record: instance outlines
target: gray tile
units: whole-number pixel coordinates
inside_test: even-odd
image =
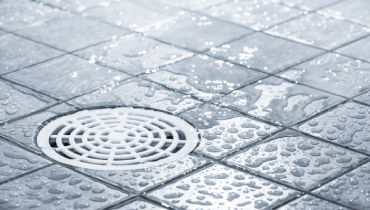
[[[370,1],[364,0],[353,0],[349,1],[343,1],[337,4],[335,4],[320,11],[320,13],[334,17],[334,18],[348,20],[361,24],[365,25],[370,26]]]
[[[341,145],[348,147],[370,154],[370,137],[369,139],[370,130],[368,124],[370,117],[370,108],[366,106],[355,103],[349,102],[334,109],[318,117],[312,119],[298,126],[300,130],[328,141],[334,142]]]
[[[313,13],[285,23],[267,30],[266,32],[275,35],[288,38],[296,41],[315,46],[327,49],[331,49],[342,46],[344,44],[354,40],[363,36],[370,33],[370,29],[362,26],[347,22],[328,17],[323,16]]]
[[[167,90],[159,85],[147,81],[134,78],[135,79],[130,79],[123,82],[118,85],[114,84],[104,87],[99,90],[77,98],[69,102],[70,103],[78,107],[83,108],[98,106],[121,106],[142,107],[146,107],[166,111],[166,112],[177,113],[190,108],[200,103],[199,101],[189,98],[189,96]]]
[[[288,6],[295,7],[299,7],[300,9],[307,10],[315,10],[328,5],[329,5],[339,1],[337,0],[308,0],[310,1],[302,0],[269,0],[271,1],[284,4]]]
[[[0,31],[0,36],[5,35],[7,33]]]
[[[219,104],[238,109],[246,113],[278,123],[288,125],[295,122],[304,120],[317,113],[344,100],[343,98],[298,84],[292,83],[274,77],[270,77],[259,82],[234,91],[226,96],[216,101]]]
[[[366,37],[366,38],[360,40],[343,47],[335,51],[346,55],[348,55],[357,58],[365,60],[369,62],[370,62],[370,53],[368,49],[370,48],[370,37]]]
[[[369,76],[370,78],[370,64],[332,53],[328,53],[300,65],[294,67],[281,73],[280,76],[288,79],[294,81],[334,93],[342,96],[351,97],[366,91],[370,89]]]
[[[369,105],[370,105],[370,92],[366,92],[368,93],[365,93],[355,98],[354,99],[358,101],[360,101]]]
[[[287,68],[292,65],[297,64],[320,53],[324,52],[323,51],[303,45],[260,33],[257,33],[252,35],[228,44],[225,44],[217,48],[212,48],[207,54],[238,63],[249,68],[255,68],[270,73]]]
[[[9,34],[1,36],[0,33],[0,74],[7,73],[20,68],[26,67],[33,64],[55,57],[62,54],[62,52],[53,49],[34,42],[29,41],[25,39]]]
[[[34,67],[27,68],[5,75],[5,78],[15,81],[61,99],[68,99],[94,90],[104,85],[113,84],[129,77],[129,76],[123,73],[109,69],[90,63],[87,60],[70,55],[67,55],[48,62],[33,66]]]
[[[117,0],[62,0],[64,1],[58,0],[39,0],[43,2],[62,9],[75,12],[82,12],[93,7],[98,6],[107,6],[111,4],[111,2],[116,1]]]
[[[284,187],[242,172],[220,165],[215,165],[211,167],[198,172],[168,185],[164,187],[149,193],[148,196],[154,199],[162,201],[177,209],[200,209],[202,208],[213,209],[270,209],[287,199],[297,195],[297,191]]]
[[[235,23],[240,25],[249,27],[255,30],[263,30],[268,28],[274,25],[288,20],[303,13],[303,12],[297,9],[292,8],[273,3],[267,0],[259,1],[252,1],[237,1],[231,2],[202,11],[202,13],[218,18]]]
[[[157,0],[157,1],[167,5],[178,7],[189,10],[196,11],[205,9],[214,5],[220,4],[224,2],[226,2],[229,0]]]
[[[349,210],[349,209],[330,202],[315,197],[310,195],[305,195],[277,209],[280,210],[304,210],[308,209],[313,210]]]
[[[198,130],[201,137],[200,143],[195,150],[195,152],[218,159],[224,157],[229,154],[231,154],[255,142],[259,141],[264,137],[278,130],[276,127],[250,119],[228,109],[222,108],[212,105],[204,105],[200,107],[193,109],[180,115],[194,125]]]
[[[0,183],[5,181],[16,177],[20,175],[44,166],[50,163],[50,162],[36,155],[32,154],[12,145],[0,142],[0,160],[1,158],[0,165]]]
[[[155,73],[143,75],[144,77],[156,82],[185,93],[190,94],[205,100],[209,100],[223,95],[250,82],[253,82],[266,75],[262,73],[216,59],[210,57],[206,55],[198,55],[171,65],[166,66],[155,72]]]
[[[109,182],[118,187],[124,187],[141,192],[147,190],[152,187],[157,186],[169,180],[181,175],[189,172],[207,163],[206,159],[187,155],[177,160],[167,164],[159,166],[149,168],[134,170],[118,171],[114,170],[110,171],[92,170],[81,169],[81,171],[92,176]]]
[[[20,209],[30,209],[38,207],[40,209],[65,209],[102,208],[106,207],[110,204],[116,203],[124,198],[128,196],[128,195],[119,191],[111,189],[105,186],[68,169],[58,166],[52,166],[12,181],[2,185],[0,185],[0,195],[1,199],[0,206],[1,209],[12,209],[16,207]]]
[[[25,0],[16,0],[18,1],[10,0],[2,0],[0,4],[0,27],[10,31],[19,30],[27,28],[38,25],[41,25],[51,20],[61,17],[66,14],[57,9],[45,6],[41,3],[33,1]]]
[[[17,33],[21,35],[31,39],[65,51],[72,51],[80,49],[95,44],[112,39],[113,38],[128,33],[128,31],[111,26],[106,24],[82,17],[75,15],[71,14],[62,18],[50,21],[44,24],[35,26],[18,32]]]
[[[40,113],[26,117],[26,118],[15,121],[2,126],[0,130],[0,135],[14,142],[25,146],[41,154],[41,152],[37,146],[34,142],[35,136],[37,133],[40,126],[50,119],[58,115],[64,114],[75,110],[74,108],[65,104],[61,104],[50,108]]]
[[[122,207],[112,208],[115,210],[137,210],[141,209],[146,210],[165,210],[164,208],[154,205],[145,201],[139,200],[132,202],[128,204],[121,206]]]
[[[214,19],[204,16],[194,14],[182,13],[184,14],[176,18],[153,26],[142,30],[142,31],[150,36],[154,37],[166,42],[197,51],[204,51],[210,48],[233,40],[247,34],[251,33],[253,31],[237,26],[233,25]]]
[[[154,40],[141,35],[133,34],[121,37],[110,42],[104,43],[75,53],[89,59],[91,63],[98,63],[104,65],[136,75],[153,70],[161,66],[192,56],[192,53]]]
[[[354,209],[361,209],[365,210],[370,209],[369,199],[368,196],[369,192],[370,168],[370,162],[358,168],[330,182],[318,189],[314,191],[316,193],[324,197],[346,205],[350,206]]]
[[[364,160],[366,156],[326,143],[305,136],[297,132],[289,130],[286,130],[270,138],[265,142],[227,160],[227,164],[232,164],[238,167],[242,167],[287,184],[296,187],[308,190],[321,185],[325,181],[342,173],[346,170],[357,165],[360,161]]]

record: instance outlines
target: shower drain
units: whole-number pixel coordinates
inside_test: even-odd
[[[190,153],[197,145],[199,139],[195,129],[185,121],[177,117],[160,112],[150,110],[129,108],[116,108],[114,109],[100,109],[84,111],[80,111],[70,115],[61,117],[51,122],[41,129],[37,137],[37,144],[41,149],[44,154],[57,161],[69,165],[88,169],[103,170],[128,170],[146,168],[160,165],[174,161]]]

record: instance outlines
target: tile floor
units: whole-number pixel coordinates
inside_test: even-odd
[[[368,50],[370,46],[369,0],[77,0],[1,0],[0,8],[0,209],[92,209],[153,210],[176,209],[191,210],[298,209],[370,209],[370,54]],[[34,142],[39,127],[58,116],[93,107],[109,106],[147,107],[171,113],[188,121],[198,129],[201,139],[197,148],[190,154],[171,163],[143,170],[121,171],[95,171],[61,165],[42,154]]]

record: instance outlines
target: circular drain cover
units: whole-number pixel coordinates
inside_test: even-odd
[[[186,122],[177,117],[160,112],[142,109],[122,108],[117,108],[113,109],[102,109],[82,111],[66,116],[61,117],[51,122],[41,129],[37,137],[37,144],[46,155],[55,160],[65,164],[83,168],[99,170],[128,170],[152,167],[171,162],[190,153],[196,146],[199,140],[196,130]]]

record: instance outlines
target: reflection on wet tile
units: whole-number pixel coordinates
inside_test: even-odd
[[[13,178],[30,171],[44,166],[50,162],[42,158],[11,145],[1,142],[0,143],[0,183],[7,180]]]
[[[282,3],[288,6],[295,7],[299,7],[300,9],[309,10],[313,10],[329,5],[338,1],[339,0],[308,0],[310,1],[304,0],[270,0],[270,1],[278,3]]]
[[[153,1],[146,1],[138,0],[133,2],[125,1],[110,4],[109,6],[94,8],[86,12],[87,16],[107,22],[125,28],[132,30],[139,30],[143,27],[152,25],[159,22],[165,21],[177,15],[181,11],[174,8],[159,4]]]
[[[164,208],[154,205],[145,201],[138,200],[123,206],[116,208],[112,208],[115,210],[148,210],[165,210]]]
[[[257,146],[227,160],[227,163],[231,164],[252,170],[292,186],[308,190],[318,186],[328,179],[335,176],[348,169],[355,166],[362,160],[366,158],[366,156],[326,143],[302,135],[297,132],[286,130],[269,139],[271,140]]]
[[[195,152],[218,159],[223,157],[251,144],[272,133],[273,132],[277,131],[277,128],[251,119],[247,117],[244,117],[237,113],[228,109],[222,108],[212,105],[203,105],[203,106],[193,109],[180,115],[194,125],[199,130],[201,137],[201,141]]]
[[[150,36],[154,37],[167,42],[173,44],[193,50],[198,51],[204,51],[208,49],[233,40],[247,34],[251,33],[253,31],[237,26],[233,25],[214,19],[209,18],[209,17],[192,14],[183,13],[183,15],[173,19],[153,26],[153,27],[141,30]]]
[[[220,5],[201,12],[221,19],[239,24],[245,26],[249,27],[255,30],[261,30],[269,28],[271,26],[290,19],[304,13],[296,9],[288,7],[273,3],[267,0],[260,1],[236,1]]]
[[[280,210],[308,210],[306,209],[315,210],[350,210],[346,208],[330,202],[315,197],[310,195],[305,195],[277,209]]]
[[[192,156],[186,156],[167,164],[159,166],[144,169],[121,171],[106,171],[96,170],[78,169],[81,171],[94,177],[101,179],[106,180],[119,187],[126,187],[138,191],[143,191],[158,185],[178,176],[182,175],[195,169],[207,163],[207,159],[199,158]]]
[[[0,81],[0,122],[3,122],[24,115],[28,114],[35,111],[51,105],[57,101],[55,101],[45,96],[34,92],[25,88],[3,81]]]
[[[62,52],[54,50],[54,49],[46,47],[40,44],[23,39],[13,35],[9,34],[2,36],[0,35],[0,72],[1,74],[10,72],[14,70],[28,66],[48,59],[62,54]]]
[[[369,105],[370,105],[370,92],[366,92],[368,93],[365,93],[355,98],[355,100],[360,101]]]
[[[129,76],[123,73],[92,64],[85,60],[71,55],[67,55],[42,64],[36,65],[32,67],[23,69],[6,75],[6,78],[23,84],[43,92],[61,99],[67,99],[93,90],[110,83],[115,83],[129,77]]]
[[[285,124],[289,124],[306,119],[315,114],[343,100],[343,98],[298,84],[292,83],[274,77],[270,77],[255,84],[237,90],[218,100],[216,102],[222,105],[236,108],[244,112],[279,123]]]
[[[211,6],[220,4],[224,2],[226,2],[229,0],[157,0],[157,1],[167,5],[169,5],[186,9],[194,11],[201,10],[205,9]]]
[[[105,86],[99,90],[72,100],[70,103],[81,108],[84,108],[98,106],[136,106],[152,108],[162,110],[169,112],[176,113],[192,107],[200,103],[200,102],[190,98],[188,96],[170,91],[154,83],[138,79],[133,79],[127,80],[117,85]]]
[[[365,38],[350,44],[342,48],[340,48],[337,50],[336,51],[343,54],[351,56],[357,58],[365,60],[369,62],[370,62],[370,51],[368,50],[370,47],[370,37],[367,37]]]
[[[192,56],[193,54],[189,52],[154,40],[137,34],[133,34],[118,38],[110,42],[104,43],[75,53],[89,59],[91,63],[98,63],[136,75],[146,72],[167,64]]]
[[[319,12],[330,16],[331,16],[338,19],[343,19],[348,20],[362,24],[370,26],[370,1],[364,0],[352,0],[350,1],[344,1],[324,9]]]
[[[205,55],[197,55],[197,56],[181,61],[172,65],[165,66],[155,73],[144,75],[144,77],[185,93],[194,95],[202,99],[207,100],[220,96],[233,90],[243,85],[256,80],[266,75],[249,69],[248,69],[220,60],[215,59]]]
[[[43,24],[53,19],[59,18],[65,14],[57,9],[45,6],[41,3],[35,2],[36,1],[20,0],[15,1],[13,0],[2,0],[0,3],[0,27],[11,31],[18,30],[34,26]]]
[[[39,0],[41,1],[56,7],[62,8],[62,9],[70,11],[79,12],[85,11],[85,10],[95,6],[106,6],[110,5],[112,1],[118,1],[116,0]]]
[[[9,123],[0,127],[0,135],[16,143],[21,144],[40,153],[39,149],[34,143],[35,136],[37,131],[38,127],[42,124],[47,120],[57,115],[66,113],[75,110],[72,107],[65,104],[61,104],[50,108],[47,110],[41,113],[29,116],[23,119],[18,120],[14,122]]]
[[[297,191],[272,183],[266,180],[255,177],[221,165],[215,165],[188,177],[181,179],[176,182],[147,194],[154,199],[159,199],[176,208],[189,209],[199,209],[203,208],[212,209],[269,209],[281,203],[285,200],[296,195]]]
[[[110,204],[114,203],[128,196],[127,194],[109,188],[99,183],[93,181],[75,172],[60,166],[52,166],[12,181],[2,185],[0,185],[0,209],[12,209],[16,207],[19,209],[32,209],[37,207],[40,209],[70,209],[99,208],[103,208]]]
[[[278,38],[260,33],[256,33],[229,44],[225,44],[217,48],[212,48],[207,54],[229,60],[230,61],[238,63],[249,68],[253,68],[272,73],[278,70],[280,70],[301,62],[318,54],[323,52],[323,51]]]
[[[72,51],[80,49],[88,46],[94,44],[111,39],[113,37],[123,35],[128,33],[128,31],[99,22],[75,15],[68,15],[68,16],[58,19],[50,21],[42,25],[35,26],[18,32],[17,33],[23,36],[65,51]]]
[[[329,18],[316,14],[309,14],[300,18],[290,21],[278,26],[276,26],[268,30],[267,32],[275,35],[284,37],[300,42],[315,46],[320,47],[327,49],[331,49],[337,47],[370,33],[370,28],[368,28],[347,22],[339,20],[333,18]]]
[[[339,55],[337,54],[329,53],[302,64],[294,67],[280,74],[282,77],[321,89],[340,95],[348,97],[351,97],[366,91],[370,89],[370,64]]]
[[[353,207],[353,209],[370,209],[369,198],[369,191],[370,169],[370,162],[358,168],[332,181],[320,188],[314,191],[316,193],[326,198],[331,199],[340,203]]]
[[[338,144],[352,148],[370,154],[370,140],[369,136],[370,132],[369,126],[370,114],[370,108],[366,106],[351,102],[344,105],[342,105],[334,109],[299,126],[299,129],[310,134]]]

